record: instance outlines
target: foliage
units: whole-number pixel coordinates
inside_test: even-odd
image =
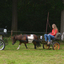
[[[0,1],[0,28],[5,28],[3,27],[8,26],[8,29],[11,29],[11,25],[12,17],[12,1],[10,0],[3,0],[5,1],[1,0]]]
[[[18,30],[25,31],[34,31],[41,32],[45,32],[46,26],[47,16],[48,10],[50,14],[48,15],[50,15],[49,18],[50,25],[54,23],[56,24],[60,31],[60,26],[61,16],[61,12],[63,8],[63,5],[61,0],[18,0],[17,12],[18,14]],[[0,23],[1,21],[0,26],[1,28],[6,26],[7,25],[8,26],[8,30],[11,30],[11,26],[12,16],[12,0],[3,0],[5,1],[1,0],[0,1]],[[49,27],[48,26],[48,31],[51,31]]]

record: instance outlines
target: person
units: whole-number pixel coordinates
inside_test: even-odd
[[[58,29],[56,25],[54,24],[52,24],[52,32],[48,34],[44,34],[45,41],[47,42],[47,38],[48,39],[48,43],[46,44],[50,44],[52,38],[53,40],[58,32]]]

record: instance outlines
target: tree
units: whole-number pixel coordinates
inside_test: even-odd
[[[6,25],[8,30],[9,30],[13,29],[12,30],[16,31],[18,29],[18,30],[23,31],[40,31],[38,32],[42,31],[40,32],[45,32],[47,15],[47,14],[49,10],[49,20],[51,26],[54,22],[57,26],[59,31],[60,29],[60,25],[61,21],[60,23],[61,17],[60,19],[61,15],[62,7],[64,8],[63,3],[62,5],[62,0],[36,0],[38,1],[34,0],[0,0],[0,27],[2,27],[4,28]],[[48,28],[48,32],[50,32],[51,31],[49,27]],[[18,28],[17,28],[17,24],[18,24]],[[17,18],[18,15],[18,20]],[[12,24],[11,22],[12,20]]]
[[[64,7],[63,10],[61,12],[61,33],[63,33],[64,31]],[[63,4],[64,4],[64,0],[63,0]]]
[[[17,0],[13,0],[12,5],[12,24],[11,28],[13,31],[17,31]]]

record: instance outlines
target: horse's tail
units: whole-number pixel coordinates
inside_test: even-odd
[[[41,46],[39,38],[37,35],[35,35],[36,39],[34,40],[36,43],[37,47],[40,47]]]

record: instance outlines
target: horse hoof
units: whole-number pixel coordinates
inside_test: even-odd
[[[36,49],[35,47],[34,49]]]
[[[28,49],[27,47],[26,49]]]
[[[17,49],[18,51],[18,48]]]

